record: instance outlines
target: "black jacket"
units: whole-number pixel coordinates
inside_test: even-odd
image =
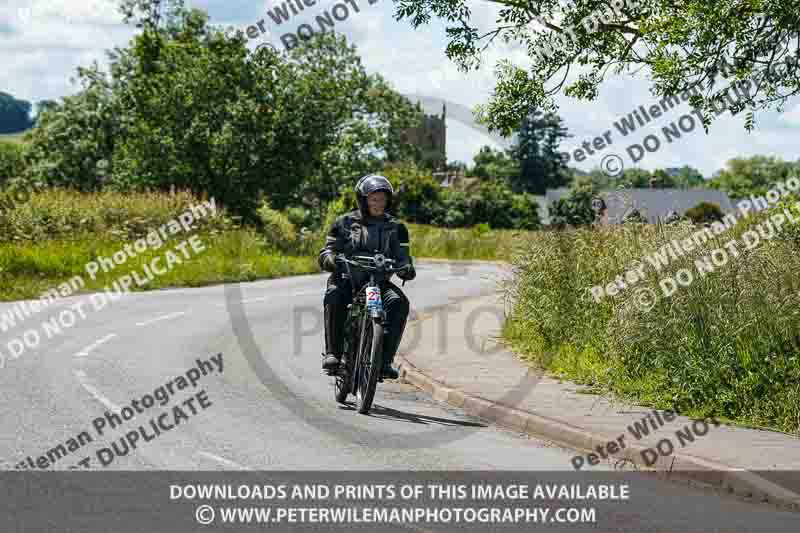
[[[363,216],[359,210],[354,210],[337,218],[329,229],[326,239],[326,244],[319,253],[318,262],[320,267],[325,269],[325,258],[333,254],[343,254],[348,257],[360,254],[372,254],[379,252],[396,261],[395,267],[400,267],[411,263],[409,235],[406,226],[398,219],[388,213],[384,213],[381,227],[370,219]]]

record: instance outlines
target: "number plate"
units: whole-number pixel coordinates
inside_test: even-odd
[[[365,288],[366,292],[366,304],[368,308],[375,308],[382,309],[382,303],[380,291],[379,287],[373,286],[369,286]]]

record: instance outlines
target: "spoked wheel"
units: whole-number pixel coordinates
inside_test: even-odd
[[[362,352],[359,358],[359,365],[356,376],[357,382],[356,396],[358,413],[367,414],[371,408],[379,376],[382,370],[382,359],[383,325],[376,320],[368,319],[364,329],[364,338],[362,344]]]
[[[335,378],[335,398],[338,403],[345,404],[350,391],[349,379],[345,378],[340,372]]]
[[[348,396],[354,392],[352,379],[353,373],[354,359],[352,355],[356,350],[352,348],[354,343],[352,336],[351,318],[348,316],[345,322],[344,330],[346,334],[344,341],[344,353],[343,355],[346,359],[346,365],[341,365],[336,374],[334,384],[335,400],[341,404],[345,404]]]

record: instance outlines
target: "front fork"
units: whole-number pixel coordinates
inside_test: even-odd
[[[372,347],[362,346],[365,335],[366,320],[379,320],[383,327],[384,339],[386,338],[388,322],[385,310],[381,309],[369,309],[361,313],[360,317],[358,334],[356,342],[358,348],[350,355],[353,359],[351,368],[355,369],[358,365],[360,357],[370,357],[365,352],[368,348],[370,351]],[[352,394],[356,395],[358,384],[358,378],[353,373],[350,384],[352,389]],[[348,305],[348,312],[352,312],[353,303]],[[357,317],[351,314],[351,318],[355,319]],[[379,381],[383,381],[379,374]],[[380,368],[376,371],[381,372]]]

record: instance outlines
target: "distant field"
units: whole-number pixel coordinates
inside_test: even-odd
[[[20,133],[8,134],[0,134],[0,141],[9,141],[14,142],[21,143],[24,135],[24,132]]]

